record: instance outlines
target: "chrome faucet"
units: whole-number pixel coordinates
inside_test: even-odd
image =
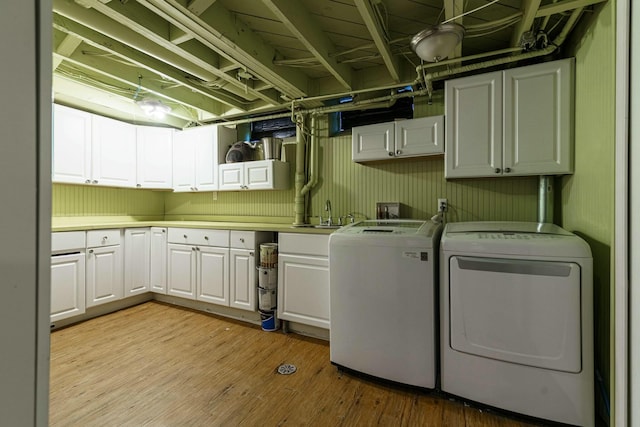
[[[330,200],[326,200],[325,206],[324,210],[328,213],[328,218],[326,224],[330,226],[331,225],[333,224],[332,216],[331,211],[331,204]]]

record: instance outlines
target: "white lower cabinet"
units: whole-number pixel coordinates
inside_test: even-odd
[[[168,245],[167,294],[180,297],[229,306],[229,230],[209,230],[170,228],[168,232]]]
[[[167,281],[167,294],[190,299],[195,299],[196,293],[196,247],[179,244],[168,243],[168,258]]]
[[[87,232],[86,290],[86,308],[122,299],[124,293],[123,280],[121,230],[93,230]]]
[[[83,247],[83,252],[59,255],[53,255],[51,259],[51,322],[71,317],[85,313],[85,254]]]
[[[327,329],[330,325],[329,286],[328,235],[310,235],[290,233],[279,233],[278,278],[278,318]]]
[[[209,247],[203,246],[196,248],[196,264],[197,268],[196,279],[196,299],[202,301],[228,306],[229,304],[229,273],[228,269],[229,261],[229,248]]]
[[[150,228],[137,228],[135,229],[126,229],[124,233],[124,296],[126,297],[148,292],[150,289]]]
[[[259,248],[260,244],[273,241],[274,235],[270,232],[238,231],[231,231],[230,238],[230,256],[229,260],[230,266],[230,297],[229,306],[236,308],[251,311],[255,311],[257,307],[257,296],[258,277],[256,273],[256,269],[259,264]]]
[[[167,229],[160,227],[151,227],[150,232],[150,290],[155,293],[167,294]]]

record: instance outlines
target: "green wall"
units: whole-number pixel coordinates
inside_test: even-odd
[[[165,192],[147,190],[114,188],[82,185],[52,184],[52,217],[104,216],[163,216]]]
[[[562,180],[562,224],[566,229],[576,232],[588,241],[592,249],[594,261],[594,292],[596,365],[603,377],[607,388],[613,395],[613,316],[613,307],[614,219],[615,93],[615,1],[611,0],[598,9],[578,30],[571,54],[576,57],[575,108],[575,174]],[[613,407],[613,396],[611,396],[611,407]]]

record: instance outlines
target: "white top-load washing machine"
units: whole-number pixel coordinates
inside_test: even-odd
[[[468,222],[446,224],[441,242],[441,385],[443,391],[478,402],[539,418],[583,426],[594,426],[594,401],[592,256],[589,245],[577,236],[553,224],[514,222]]]
[[[331,234],[329,242],[331,323],[330,332],[330,356],[333,364],[387,380],[424,388],[435,388],[436,370],[435,288],[437,284],[437,249],[442,226],[431,222],[412,220],[368,220],[349,225]]]

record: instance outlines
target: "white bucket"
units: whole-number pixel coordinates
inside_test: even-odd
[[[274,310],[277,306],[277,289],[265,289],[258,287],[258,302],[259,310],[267,311]]]
[[[277,268],[257,267],[258,273],[258,287],[266,289],[277,289]]]
[[[260,266],[267,268],[273,268],[277,267],[278,261],[278,247],[277,243],[264,243],[260,245]]]

